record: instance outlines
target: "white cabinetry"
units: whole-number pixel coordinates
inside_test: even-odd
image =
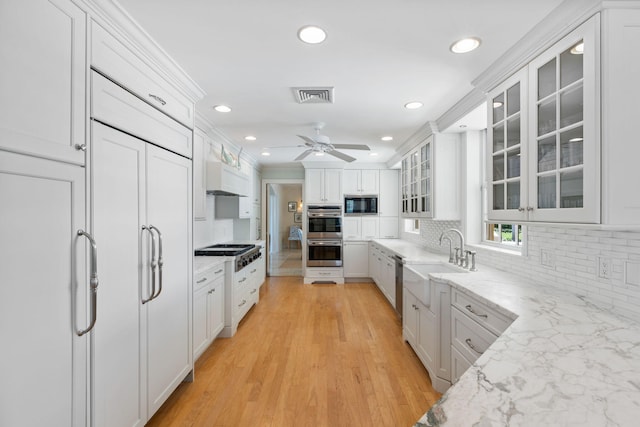
[[[216,195],[226,195],[248,196],[250,190],[249,181],[249,177],[238,170],[221,162],[209,162],[206,162],[206,173],[207,191],[211,191],[216,192]]]
[[[597,35],[598,17],[593,17],[534,60],[524,69],[492,91],[488,96],[489,128],[488,136],[489,220],[542,221],[596,223],[600,221],[599,160],[600,155],[599,118],[600,87],[597,66],[599,43]]]
[[[343,192],[345,195],[368,194],[374,195],[379,193],[379,179],[380,175],[378,170],[358,170],[344,169],[344,177]]]
[[[307,205],[317,203],[329,204],[327,203],[343,205],[342,196],[342,169],[305,169],[305,202]]]
[[[352,278],[356,277],[360,278],[365,277],[369,277],[369,265],[368,242],[364,241],[360,242],[350,241],[349,242],[345,241],[343,244],[343,263],[344,277],[348,277]]]
[[[207,154],[209,150],[209,146],[205,132],[195,127],[193,135],[193,212],[195,220],[206,220],[206,180],[205,171]]]
[[[371,246],[369,258],[369,274],[380,290],[385,296],[393,308],[396,306],[395,273],[395,262],[394,255],[386,249],[381,247],[375,243],[371,243]]]
[[[344,240],[370,240],[378,237],[379,219],[377,216],[348,216],[343,218],[343,236]]]
[[[399,238],[399,221],[398,219],[400,203],[399,196],[399,170],[380,170],[380,189],[378,202],[379,204],[379,217],[378,236],[381,238]]]
[[[224,262],[212,262],[211,267],[194,277],[193,338],[193,346],[194,360],[198,358],[208,347],[222,330],[224,326]]]
[[[406,217],[427,217],[436,220],[456,220],[460,219],[459,196],[459,140],[457,134],[441,134],[437,133],[430,136],[420,145],[403,158],[401,174],[402,215]]]
[[[16,1],[3,1],[0,10],[0,25],[1,31],[0,56],[2,63],[0,70],[1,93],[0,103],[0,147],[12,151],[83,165],[85,161],[85,152],[75,148],[85,145],[86,101],[86,14],[69,0],[35,0],[26,2]]]
[[[89,347],[89,334],[79,337],[74,330],[86,328],[90,321],[87,299],[89,284],[85,253],[88,253],[88,240],[76,234],[79,229],[86,230],[84,169],[78,166],[0,151],[0,242],[0,335],[3,344],[0,368],[0,424],[8,426],[88,426],[88,403],[87,382]],[[100,268],[98,298],[102,296],[102,272]],[[98,323],[104,322],[98,310]],[[100,251],[99,263],[104,260]]]

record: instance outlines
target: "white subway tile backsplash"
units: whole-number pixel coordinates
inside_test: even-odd
[[[484,265],[503,270],[525,277],[535,277],[537,281],[571,291],[591,303],[601,308],[626,317],[640,320],[640,231],[617,231],[603,230],[567,225],[529,225],[526,229],[528,245],[525,256],[511,254],[481,246],[477,248],[477,261],[479,270]],[[419,243],[433,250],[447,252],[437,244],[441,232],[449,228],[460,228],[460,223],[456,221],[436,221],[424,219],[420,221],[420,230]],[[610,260],[609,278],[598,278],[598,260],[600,256]],[[552,266],[543,266],[543,251],[545,255],[545,261],[553,260]]]

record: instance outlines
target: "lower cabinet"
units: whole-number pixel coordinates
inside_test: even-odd
[[[368,250],[369,246],[367,241],[345,241],[343,244],[343,269],[345,278],[358,278],[369,277],[369,257]]]
[[[194,361],[207,349],[224,327],[224,263],[217,263],[210,268],[194,277],[193,320],[193,343]]]
[[[369,263],[369,277],[371,277],[392,306],[396,307],[395,273],[395,260],[393,259],[393,255],[383,248],[372,242],[370,246],[368,259]]]

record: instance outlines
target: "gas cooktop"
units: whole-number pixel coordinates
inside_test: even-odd
[[[254,248],[256,246],[253,244],[218,244],[214,245],[195,250],[195,256],[235,256],[243,254]]]

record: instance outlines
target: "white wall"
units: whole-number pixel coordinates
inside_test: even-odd
[[[284,185],[274,184],[274,186],[280,188],[278,205],[279,203],[280,221],[279,220],[280,228],[280,241],[282,246],[287,247],[289,244],[288,239],[291,226],[296,225],[302,228],[302,223],[294,223],[294,212],[288,212],[288,202],[293,201],[297,202],[298,209],[298,213],[302,212],[300,203],[302,200],[302,185]]]
[[[215,195],[206,194],[206,221],[194,221],[193,234],[194,248],[197,248],[214,244],[230,241],[234,239],[234,219],[214,219]]]

